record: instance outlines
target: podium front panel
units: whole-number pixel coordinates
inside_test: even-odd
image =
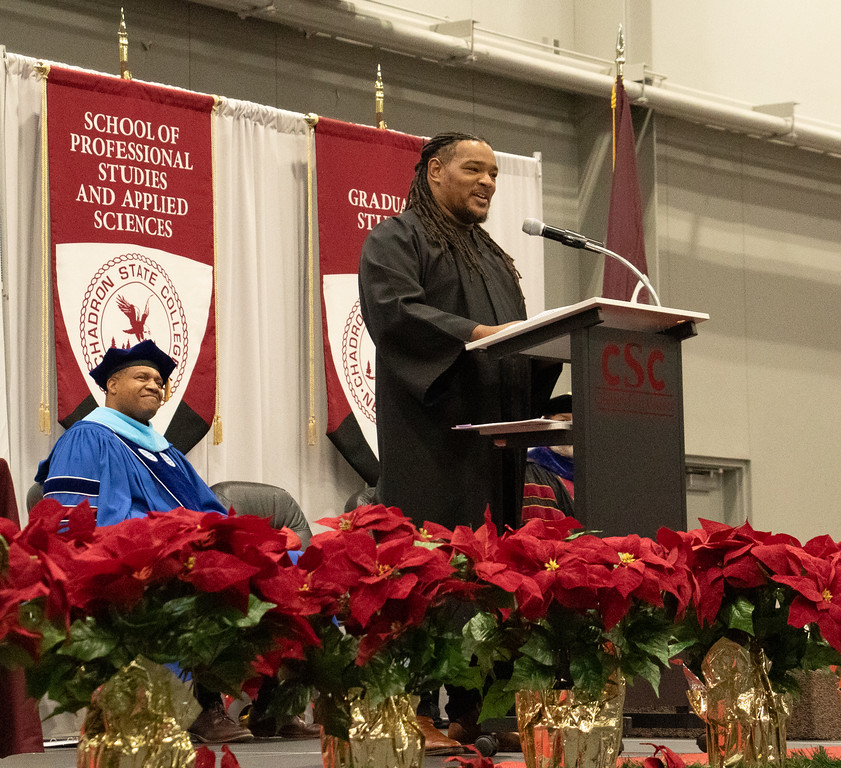
[[[669,335],[595,326],[571,333],[576,517],[589,529],[602,531],[606,535],[638,534],[653,537],[661,526],[683,530],[686,524],[681,342]]]

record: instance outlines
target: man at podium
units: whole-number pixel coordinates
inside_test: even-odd
[[[467,352],[464,345],[526,318],[525,303],[514,262],[482,228],[495,190],[498,168],[492,148],[480,137],[448,132],[434,137],[423,148],[408,195],[406,212],[382,222],[370,233],[362,249],[359,278],[361,312],[376,347],[376,401],[380,472],[375,500],[399,508],[420,526],[427,520],[452,528],[460,524],[479,527],[489,505],[496,525],[517,524],[522,501],[525,451],[495,450],[490,441],[472,430],[453,431],[452,426],[520,419],[530,415],[532,381],[530,361],[517,355],[498,361],[481,352]],[[448,687],[449,739],[432,728],[437,693],[423,697],[417,720],[427,740],[427,753],[455,754],[478,735],[476,693]],[[557,373],[546,391],[547,399]]]
[[[532,373],[530,361],[517,355],[497,361],[480,352],[465,352],[464,345],[526,318],[525,304],[514,262],[481,226],[488,214],[498,171],[493,149],[482,139],[459,132],[436,135],[423,148],[409,192],[406,211],[375,226],[363,246],[359,274],[361,312],[376,347],[376,400],[380,471],[376,500],[399,508],[420,526],[426,519],[451,527],[460,524],[480,526],[488,504],[496,523],[516,525],[522,498],[524,452],[494,449],[490,441],[472,431],[453,431],[452,426],[528,418],[531,414]],[[547,388],[546,399],[558,370]]]

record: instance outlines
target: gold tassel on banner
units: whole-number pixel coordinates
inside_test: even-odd
[[[314,327],[314,298],[315,294],[314,275],[313,184],[314,155],[313,148],[315,127],[318,122],[318,115],[314,113],[309,113],[304,117],[309,128],[307,149],[308,153],[307,197],[308,253],[307,277],[308,283],[308,343],[309,407],[308,430],[308,445],[312,446],[316,444],[317,428],[315,410],[315,350]]]
[[[132,74],[129,69],[128,64],[128,38],[123,9],[122,6],[120,10],[121,20],[118,35],[120,70],[120,75],[122,79],[128,80],[132,80]]]
[[[218,279],[218,250],[216,222],[217,218],[217,175],[216,152],[216,118],[218,108],[222,101],[221,97],[214,95],[214,104],[211,119],[212,186],[213,216],[213,285],[215,336],[215,411],[212,424],[213,430],[213,445],[220,445],[223,440],[223,433],[221,413],[220,372],[219,338],[220,331],[219,322]]]
[[[38,75],[43,80],[41,111],[41,152],[42,176],[41,180],[42,232],[41,297],[41,398],[39,410],[39,431],[47,435],[51,434],[51,421],[49,401],[49,361],[50,357],[49,310],[50,293],[49,288],[50,259],[49,216],[48,134],[47,127],[47,81],[49,73],[49,66],[39,62],[36,68]]]
[[[377,66],[377,78],[375,84],[375,93],[376,127],[379,129],[387,129],[387,124],[384,118],[384,88],[380,63]]]

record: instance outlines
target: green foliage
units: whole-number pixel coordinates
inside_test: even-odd
[[[722,606],[715,621],[702,627],[691,608],[676,631],[677,639],[685,646],[679,653],[686,666],[702,680],[702,663],[705,656],[718,639],[726,637],[742,645],[752,642],[762,648],[770,662],[769,678],[775,690],[781,692],[797,690],[797,684],[793,672],[800,670],[814,670],[841,663],[841,655],[824,641],[815,627],[798,628],[787,624],[792,594],[781,586],[734,590],[728,585],[725,590]]]
[[[247,613],[242,613],[212,593],[180,594],[185,588],[179,584],[174,591],[172,587],[148,590],[145,599],[131,611],[122,611],[112,606],[98,615],[90,615],[72,623],[68,633],[41,620],[37,604],[26,604],[27,623],[37,624],[44,636],[38,665],[28,671],[28,689],[37,699],[46,694],[61,704],[59,711],[76,711],[88,705],[93,692],[117,671],[141,655],[160,664],[176,663],[200,678],[209,689],[236,695],[243,680],[252,676],[252,661],[272,644],[271,621],[263,620],[273,605],[250,595]]]
[[[580,613],[554,605],[542,619],[527,622],[513,614],[503,623],[496,614],[485,612],[477,614],[465,627],[465,647],[473,654],[483,675],[490,674],[494,680],[485,694],[480,719],[502,717],[509,712],[517,690],[537,690],[575,688],[586,696],[597,697],[618,668],[630,684],[637,677],[645,678],[657,689],[661,671],[684,645],[674,634],[675,627],[666,611],[654,606],[639,604],[634,606],[618,624],[609,631],[604,630],[599,614],[595,611]]]

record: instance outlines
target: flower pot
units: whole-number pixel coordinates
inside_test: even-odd
[[[94,692],[77,747],[77,768],[188,768],[195,764],[195,751],[186,729],[201,710],[188,687],[168,669],[139,656]]]
[[[324,768],[423,768],[424,740],[416,721],[417,697],[406,694],[391,697],[373,707],[358,691],[348,694],[351,724],[347,741],[323,732],[322,739],[322,758]]]
[[[690,688],[688,695],[694,710],[706,722],[708,755],[710,768],[721,768],[738,762],[745,767],[773,764],[783,765],[786,755],[786,723],[790,710],[789,697],[773,690],[768,677],[769,662],[763,650],[754,644],[743,646],[727,638],[723,638],[716,642],[704,658],[702,669],[705,683],[688,673]]]
[[[526,768],[614,768],[620,747],[622,732],[622,718],[625,692],[624,679],[620,677],[618,683],[612,682],[607,685],[598,699],[587,698],[574,690],[520,691],[515,695],[518,726]]]

